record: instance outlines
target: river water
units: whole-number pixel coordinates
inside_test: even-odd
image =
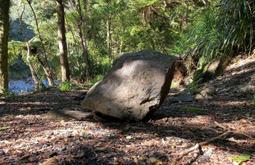
[[[29,93],[34,91],[34,85],[33,81],[31,77],[28,78],[20,80],[10,80],[9,83],[9,91],[16,94]],[[44,80],[42,81],[45,86],[48,87],[48,83],[47,80]],[[59,81],[56,80],[55,83],[58,84],[59,84]]]

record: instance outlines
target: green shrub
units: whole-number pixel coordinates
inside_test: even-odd
[[[211,4],[202,9],[195,12],[191,26],[188,27],[188,29],[179,35],[179,39],[176,41],[176,45],[173,49],[172,52],[176,54],[183,54],[190,55],[198,59],[197,67],[200,69],[202,68],[209,62],[216,58],[221,58],[226,56],[230,56],[239,52],[244,51],[251,51],[254,46],[254,24],[253,24],[255,17],[254,11],[254,7],[255,3],[250,3],[246,0],[235,0],[231,1],[227,0],[216,0],[209,3]]]
[[[195,94],[199,93],[199,87],[198,82],[194,81],[187,86],[187,87],[189,91],[193,94]]]
[[[67,81],[62,83],[59,85],[59,90],[63,92],[72,90],[74,86],[71,82]]]
[[[2,95],[2,96],[7,97],[14,97],[15,95],[16,94],[12,92],[7,90],[8,91],[4,91]]]
[[[235,163],[233,164],[240,164],[240,165],[245,163],[245,162],[250,160],[251,159],[251,155],[249,154],[239,154],[241,155],[236,155],[231,157],[230,159]]]

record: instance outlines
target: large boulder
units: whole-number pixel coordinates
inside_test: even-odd
[[[100,113],[104,115],[121,119],[134,120],[143,120],[149,112],[156,106],[161,104],[167,95],[169,90],[175,69],[174,64],[177,58],[173,56],[169,56],[153,51],[141,51],[134,53],[126,53],[119,57],[114,63],[111,69],[104,79],[93,86],[88,92],[82,103],[83,107]]]

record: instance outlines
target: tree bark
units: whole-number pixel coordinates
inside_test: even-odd
[[[37,58],[38,60],[42,66],[46,76],[48,83],[49,86],[51,87],[55,85],[53,77],[53,74],[48,62],[47,56],[47,52],[43,42],[43,39],[40,32],[38,20],[35,12],[30,0],[26,0],[32,12],[34,19],[35,19],[36,27],[39,39],[42,45],[43,52],[44,58],[44,60],[42,60],[38,55]]]
[[[2,93],[6,91],[8,91],[8,43],[9,25],[9,16],[10,0],[0,0],[0,93]]]
[[[61,78],[62,82],[69,81],[70,79],[70,72],[68,59],[67,52],[67,46],[65,32],[66,34],[65,23],[65,17],[63,1],[61,0],[57,0],[57,9],[58,27],[58,31],[59,49],[60,62],[61,70]]]

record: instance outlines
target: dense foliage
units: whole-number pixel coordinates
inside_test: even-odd
[[[172,1],[168,0],[95,0],[91,1],[81,0],[65,0],[66,38],[67,36],[68,54],[72,79],[80,81],[101,77],[108,69],[113,61],[120,53],[125,52],[136,51],[144,49],[153,49],[167,54],[189,56],[195,61],[195,68],[204,68],[204,66],[214,59],[230,56],[241,51],[251,51],[254,46],[254,19],[255,3],[251,0],[195,0],[191,1],[181,0]],[[42,45],[44,45],[47,53],[47,59],[51,68],[54,72],[55,79],[59,79],[60,75],[57,38],[57,15],[54,1],[47,0],[39,1],[31,1],[35,11],[38,21],[43,44],[38,36],[35,19],[28,5],[27,1],[19,0],[13,0],[11,10],[11,17],[12,19],[9,49],[10,57],[9,61],[11,65],[16,63],[21,55],[26,63],[26,48],[25,43],[30,42],[34,51],[32,56],[40,56],[43,51]],[[84,63],[83,49],[80,39],[82,35],[88,54],[88,64]],[[34,62],[36,70],[42,79],[44,78],[43,70],[35,57]],[[85,78],[84,71],[89,66],[89,77]]]
[[[201,66],[207,63],[216,58],[219,58],[225,56],[231,56],[241,51],[251,51],[254,46],[254,19],[255,21],[254,9],[255,5],[253,1],[241,0],[228,1],[226,0],[219,1],[212,1],[211,4],[196,13],[190,27],[188,28],[186,32],[180,35],[181,37],[177,44],[177,52],[182,53],[184,52],[197,57],[200,58]]]

